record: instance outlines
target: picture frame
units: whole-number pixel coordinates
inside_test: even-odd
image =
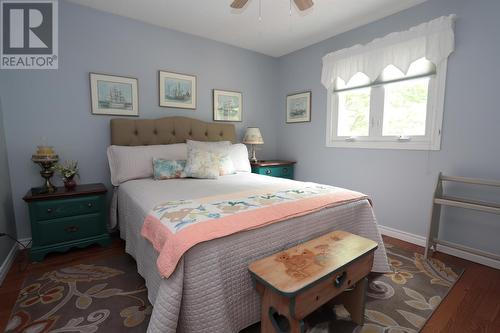
[[[213,89],[213,120],[223,122],[242,122],[243,107],[242,94],[241,92],[224,90]]]
[[[312,95],[311,91],[303,91],[305,92],[296,93],[287,95],[286,100],[286,123],[296,123],[311,122],[311,99]]]
[[[139,116],[138,85],[138,79],[131,77],[94,73],[90,73],[89,75],[91,98],[91,113],[97,115]]]
[[[197,101],[197,91],[196,76],[160,70],[159,73],[159,106],[164,107],[190,109],[196,109]]]

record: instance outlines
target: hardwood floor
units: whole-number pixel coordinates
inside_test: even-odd
[[[451,290],[447,296],[434,313],[421,331],[423,333],[446,332],[452,333],[459,332],[487,332],[496,333],[500,332],[500,270],[495,269],[452,256],[441,253],[436,253],[435,257],[446,263],[453,264],[465,268],[465,272]],[[417,252],[423,254],[423,247],[412,244],[388,237],[384,236],[384,241],[411,251]]]
[[[421,331],[423,333],[448,332],[452,333],[461,332],[500,332],[500,271],[475,263],[437,252],[436,257],[444,262],[457,265],[465,268],[465,272]],[[42,263],[27,263],[25,254],[18,256],[0,289],[0,332],[3,332],[9,316],[25,277],[32,274],[38,275],[44,272],[60,267],[91,260],[99,260],[122,254],[124,250],[124,242],[115,236],[110,247],[106,248],[95,246],[84,249],[73,250],[65,254],[50,254]],[[384,236],[384,241],[402,248],[412,251],[423,253],[423,248],[415,245],[392,238]],[[19,270],[22,264],[24,270]]]

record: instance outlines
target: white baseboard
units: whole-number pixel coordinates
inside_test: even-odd
[[[4,261],[0,267],[0,286],[2,285],[5,278],[11,267],[18,250],[17,244],[13,244],[13,245],[7,256]]]
[[[23,249],[23,247],[17,243],[14,243],[12,247],[4,261],[0,267],[0,286],[1,286],[4,280],[12,265],[14,259],[18,251]],[[18,241],[28,248],[32,247],[31,246],[31,238],[25,238],[23,239],[19,239]]]
[[[22,243],[26,248],[31,248],[31,240],[33,239],[29,238],[24,238],[22,239],[18,239],[18,242]],[[19,245],[19,249],[23,249],[24,248]]]
[[[480,256],[442,245],[437,245],[437,251],[454,256],[491,267],[496,269],[500,269],[500,261]],[[426,237],[399,230],[389,227],[379,225],[379,229],[381,234],[408,242],[414,244],[424,247],[426,246]]]
[[[380,225],[379,224],[379,229],[381,233],[382,234],[391,237],[399,239],[410,243],[425,247],[426,243],[426,238],[422,236],[403,231],[398,230],[393,228]]]

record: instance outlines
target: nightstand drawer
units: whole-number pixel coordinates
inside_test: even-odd
[[[254,168],[253,172],[255,173],[276,177],[286,178],[293,179],[293,166],[264,166],[266,167],[262,167]]]
[[[252,172],[253,173],[275,177],[283,178],[294,179],[294,164],[297,163],[293,161],[275,160],[268,160],[266,161],[251,162]]]
[[[293,166],[284,166],[282,167],[281,168],[281,176],[282,178],[286,178],[293,179]]]
[[[32,208],[35,215],[38,220],[45,220],[85,214],[96,213],[102,210],[104,196],[85,196],[81,197],[46,201],[32,202],[33,207]]]
[[[280,177],[281,175],[281,171],[279,167],[261,167],[256,171],[260,174],[276,177]]]
[[[35,226],[37,231],[36,245],[45,245],[74,240],[94,236],[105,233],[102,214],[96,213],[98,214],[91,214],[55,219],[40,221],[36,222]]]

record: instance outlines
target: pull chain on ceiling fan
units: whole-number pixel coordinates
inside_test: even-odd
[[[293,0],[299,10],[302,11],[306,10],[312,7],[314,3],[313,4],[313,0]],[[248,1],[249,0],[235,0],[230,4],[231,8],[240,9],[244,7]]]

